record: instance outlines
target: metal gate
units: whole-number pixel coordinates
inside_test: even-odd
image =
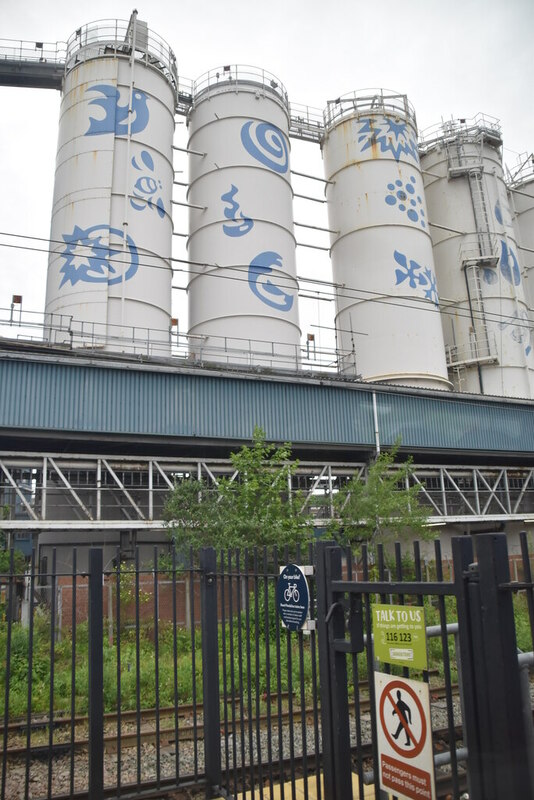
[[[208,549],[182,563],[160,564],[154,549],[151,566],[141,566],[138,551],[130,570],[103,563],[102,549],[90,549],[87,566],[79,564],[74,550],[69,571],[57,570],[55,554],[50,571],[37,571],[34,554],[29,568],[26,624],[16,616],[19,579],[14,573],[13,553],[8,574],[0,577],[0,719],[0,800],[24,798],[149,798],[179,791],[246,800],[288,799],[349,800],[381,795],[382,766],[375,682],[378,673],[403,681],[416,679],[429,687],[437,798],[495,800],[510,797],[533,800],[534,751],[529,676],[534,626],[534,597],[526,535],[521,536],[522,553],[511,579],[505,534],[453,539],[453,562],[443,558],[439,541],[434,543],[434,557],[425,561],[416,542],[408,560],[396,544],[392,557],[379,545],[374,560],[364,545],[360,562],[339,546],[324,542],[295,554],[266,549],[220,552]],[[371,620],[376,603],[424,611],[430,659],[425,670],[378,663]],[[291,632],[282,626],[274,599],[280,569],[292,560],[310,567],[310,620],[306,630]],[[525,652],[518,655],[513,596],[518,593],[525,612],[516,620]]]
[[[437,713],[432,712],[433,756],[437,797],[495,800],[502,797],[533,798],[533,755],[532,713],[527,670],[533,655],[518,655],[514,619],[513,592],[526,591],[531,635],[533,627],[532,585],[526,539],[522,534],[523,580],[511,582],[506,537],[503,533],[476,536],[476,561],[471,537],[453,539],[453,574],[445,581],[439,541],[435,543],[435,574],[423,576],[424,568],[417,543],[414,550],[413,574],[408,574],[397,544],[393,563],[388,571],[383,548],[378,547],[378,562],[372,565],[365,546],[358,576],[352,562],[337,545],[319,544],[316,559],[318,633],[320,660],[322,736],[325,800],[346,800],[364,796],[365,784],[373,783],[375,800],[390,796],[380,790],[385,762],[379,749],[379,718],[374,678],[378,670],[405,678],[414,677],[430,686],[430,697],[441,697],[441,722],[437,722]],[[374,602],[421,606],[438,621],[425,629],[440,669],[438,682],[428,669],[412,675],[413,669],[378,665],[373,654],[372,607]],[[369,717],[366,723],[362,704],[360,675],[366,669],[369,680]],[[423,790],[398,794],[402,797],[431,797]],[[457,672],[458,696],[452,675]]]

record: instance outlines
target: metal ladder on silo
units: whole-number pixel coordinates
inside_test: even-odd
[[[469,235],[462,249],[461,263],[465,271],[472,321],[471,359],[475,361],[486,360],[492,358],[488,329],[485,314],[482,290],[480,279],[480,269],[482,265],[495,266],[496,260],[484,188],[483,176],[484,172],[482,150],[473,155],[466,156],[463,139],[460,135],[447,145],[448,168],[449,178],[463,177],[467,176],[468,180],[473,210],[475,234],[473,243],[469,242]],[[462,380],[459,372],[458,379]]]
[[[465,154],[463,146],[463,142],[457,136],[453,142],[445,140],[445,145],[447,157],[448,169],[448,177],[451,178],[457,177],[465,174],[467,170],[465,163]]]
[[[471,196],[474,215],[475,229],[477,236],[479,253],[481,260],[486,261],[494,257],[493,238],[491,234],[488,211],[484,189],[483,174],[482,164],[480,168],[470,169],[468,175]]]
[[[474,339],[471,346],[472,350],[471,356],[473,360],[486,359],[491,356],[489,337],[484,307],[480,279],[480,269],[478,263],[471,263],[464,266],[468,291],[473,328]]]

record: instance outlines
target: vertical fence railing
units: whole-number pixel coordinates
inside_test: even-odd
[[[6,785],[7,771],[7,750],[8,746],[10,691],[11,652],[12,632],[14,589],[14,552],[12,548],[10,553],[6,616],[7,616],[6,668],[6,672],[4,698],[3,741],[1,789],[1,797],[4,798]]]
[[[204,730],[204,757],[206,781],[213,790],[219,789],[221,782],[221,749],[220,726],[219,677],[219,635],[218,612],[218,591],[216,553],[213,548],[202,550],[200,563],[201,577],[201,621],[202,643],[203,687]]]
[[[29,795],[30,775],[31,758],[30,754],[31,748],[32,695],[33,683],[33,651],[34,629],[34,612],[35,608],[34,601],[36,556],[34,547],[32,550],[30,564],[30,577],[28,635],[28,661],[27,684],[26,735],[25,781],[24,782],[24,800],[28,800]],[[6,684],[9,684],[9,672],[6,664]],[[71,767],[71,777],[73,772]]]
[[[101,548],[89,548],[89,593],[88,604],[89,626],[88,654],[89,668],[89,735],[88,739],[89,755],[89,800],[102,800],[104,785],[104,745],[103,686],[103,601],[102,597],[103,575],[103,554]]]

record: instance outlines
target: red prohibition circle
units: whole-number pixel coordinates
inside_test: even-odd
[[[406,758],[414,758],[422,752],[426,741],[427,726],[426,719],[422,705],[418,697],[415,693],[407,684],[400,680],[393,680],[386,685],[383,690],[380,698],[379,709],[380,720],[382,728],[388,742],[395,752]],[[421,735],[419,740],[412,749],[408,751],[398,746],[396,741],[392,737],[388,730],[384,716],[384,707],[386,699],[389,698],[391,703],[395,706],[395,702],[389,693],[395,689],[400,689],[404,691],[414,700],[421,719]],[[401,716],[397,715],[400,722]]]

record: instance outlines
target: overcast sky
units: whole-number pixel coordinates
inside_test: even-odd
[[[378,87],[405,93],[415,108],[420,130],[448,118],[474,117],[479,111],[500,119],[504,138],[504,160],[512,169],[521,154],[534,150],[534,0],[422,0],[366,2],[359,0],[289,0],[275,5],[249,0],[245,3],[216,0],[152,0],[138,6],[139,17],[170,44],[176,55],[180,75],[194,79],[210,69],[227,63],[256,65],[272,72],[285,84],[291,101],[323,109],[327,101],[353,90]],[[0,232],[49,238],[60,94],[51,90],[0,88],[1,111],[0,140]],[[65,41],[79,26],[101,19],[128,19],[133,9],[131,2],[94,0],[86,4],[63,0],[3,2],[0,38],[50,42]],[[46,254],[0,246],[0,308],[9,307],[12,294],[23,294],[25,309],[43,312],[47,258]],[[292,141],[292,168],[322,176],[322,162],[318,145]],[[297,249],[297,272],[329,276],[328,254],[301,247]],[[300,307],[304,333],[319,318],[321,325],[333,325],[333,305],[308,300]],[[295,220],[317,224],[318,205],[299,200],[295,207]],[[297,240],[328,245],[327,234],[297,231]],[[185,320],[184,292],[174,291],[174,314]],[[322,187],[309,181],[295,189],[320,196]],[[186,215],[176,214],[175,230],[186,232]],[[2,234],[0,244],[27,243]],[[186,169],[185,156],[177,155],[175,169]],[[183,255],[183,240],[177,240],[175,254]],[[185,124],[178,127],[177,140],[185,136]],[[183,199],[178,188],[174,197]]]

